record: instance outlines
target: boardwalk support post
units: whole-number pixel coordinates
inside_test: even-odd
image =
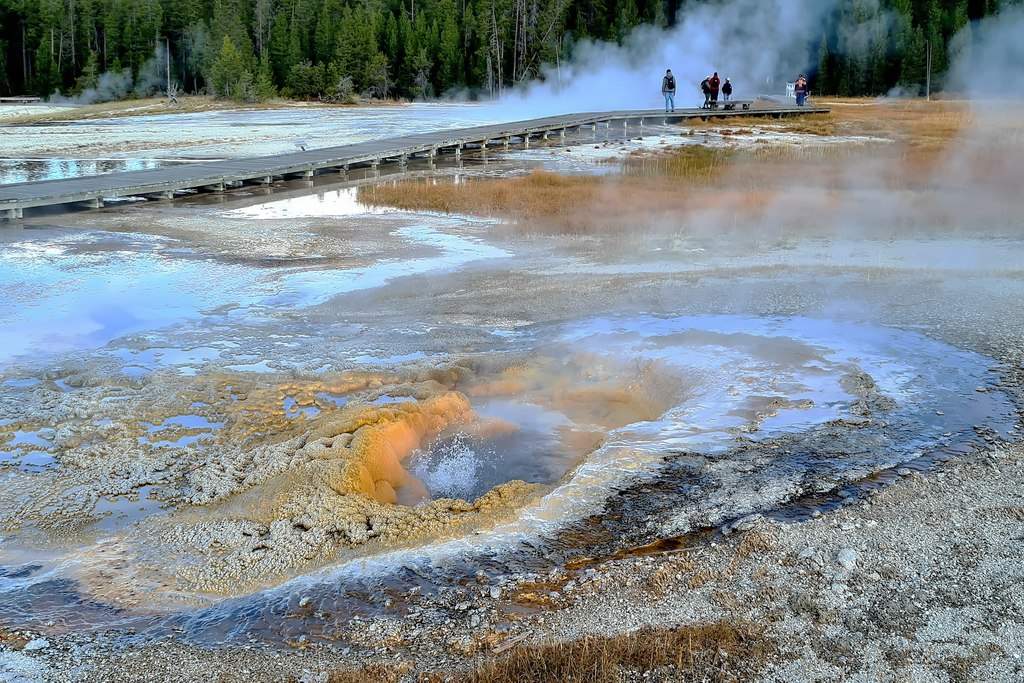
[[[10,208],[2,210],[2,217],[6,220],[14,220],[23,218],[23,208]]]

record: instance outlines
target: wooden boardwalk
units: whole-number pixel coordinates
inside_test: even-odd
[[[461,155],[465,149],[483,149],[496,145],[507,148],[514,144],[526,148],[534,139],[564,138],[568,132],[590,127],[621,127],[628,131],[630,126],[661,125],[692,119],[725,118],[733,116],[781,117],[812,113],[828,113],[828,109],[810,107],[772,106],[738,110],[680,109],[673,113],[655,110],[599,112],[561,115],[523,121],[425,133],[326,148],[269,156],[194,163],[138,171],[0,185],[0,218],[20,219],[27,208],[63,205],[82,205],[94,208],[102,207],[106,198],[136,196],[158,199],[173,199],[177,191],[220,191],[249,184],[270,185],[275,179],[297,177],[311,178],[321,172],[347,172],[351,167],[364,166],[376,167],[383,163],[405,163],[415,155],[432,159],[439,154]]]

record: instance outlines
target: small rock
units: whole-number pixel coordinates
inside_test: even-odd
[[[897,474],[902,477],[906,477],[911,476],[912,472],[910,469],[904,467],[897,470]]]
[[[500,587],[496,586],[491,586],[489,592],[491,599],[498,600],[501,596],[502,591]]]
[[[466,601],[458,603],[455,607],[456,611],[467,611],[471,606],[471,602]]]
[[[34,638],[24,645],[23,650],[26,651],[36,651],[46,649],[51,644],[44,638]]]
[[[764,519],[762,515],[758,513],[755,513],[741,518],[733,523],[731,526],[732,530],[739,531],[747,531],[757,526],[762,523]]]
[[[298,603],[298,608],[305,608],[311,603],[311,598],[307,596],[303,597]]]
[[[855,568],[858,558],[857,552],[851,548],[844,548],[837,553],[837,561],[844,569],[851,570]]]
[[[481,620],[480,616],[476,614],[473,614],[470,619],[470,628],[476,628],[480,626]]]
[[[571,591],[576,588],[576,582],[571,580],[564,585],[564,589],[566,592]]]
[[[809,559],[814,555],[814,551],[812,547],[807,547],[798,554],[798,559]]]

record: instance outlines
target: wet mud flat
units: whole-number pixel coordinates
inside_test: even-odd
[[[406,677],[432,666],[459,668],[507,644],[655,623],[689,623],[716,618],[768,618],[772,637],[814,628],[846,644],[866,609],[896,611],[883,597],[928,574],[902,564],[921,538],[970,540],[939,525],[924,533],[929,514],[987,520],[974,549],[1013,529],[1009,486],[1019,474],[1018,435],[1021,281],[1017,272],[986,265],[1012,261],[1022,245],[1007,236],[918,235],[885,244],[830,234],[756,251],[745,241],[520,236],[497,221],[367,210],[339,193],[318,209],[250,209],[241,205],[160,207],[51,219],[9,236],[11,319],[24,343],[5,359],[3,409],[4,625],[48,640],[45,649],[11,652],[4,665],[83,680],[196,677],[167,668],[193,646],[199,669],[240,677],[318,675],[333,667],[387,661]],[[927,618],[925,610],[959,609],[929,581],[919,586],[921,614],[898,622],[907,662],[878,659],[893,671],[906,671],[944,633],[950,655],[1012,674],[1012,568],[993,568],[1006,595],[983,603],[1007,625],[990,637],[999,652]],[[976,552],[932,554],[969,591],[984,588],[964,578]],[[851,651],[818,663],[824,676],[863,661]],[[950,267],[926,258],[952,250],[978,256]],[[890,575],[870,564],[869,546],[891,565]],[[807,588],[803,597],[781,592],[787,579]],[[47,318],[53,309],[66,311],[58,335]],[[988,490],[990,501],[972,508],[970,496]],[[822,641],[813,650],[817,661],[833,643]],[[772,670],[783,681],[787,663],[779,660]],[[811,658],[791,643],[788,656]]]

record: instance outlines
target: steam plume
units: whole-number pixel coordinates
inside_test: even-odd
[[[167,54],[163,45],[157,44],[154,50],[154,56],[145,63],[139,70],[137,79],[133,78],[131,70],[111,71],[105,72],[98,77],[96,85],[85,90],[79,95],[70,97],[63,95],[58,91],[48,98],[49,102],[57,104],[78,104],[83,105],[124,99],[130,95],[139,98],[146,97],[162,91],[166,86],[165,73]]]
[[[668,29],[640,25],[620,45],[587,41],[577,45],[572,64],[545,67],[543,83],[527,84],[510,95],[503,104],[530,114],[617,109],[658,108],[662,103],[660,91],[661,76],[670,67],[678,79],[677,106],[694,106],[702,100],[698,83],[713,72],[732,79],[738,99],[781,89],[777,84],[809,70],[813,59],[811,43],[821,36],[825,21],[836,0],[734,0],[724,3],[705,3],[687,6],[675,27]]]

